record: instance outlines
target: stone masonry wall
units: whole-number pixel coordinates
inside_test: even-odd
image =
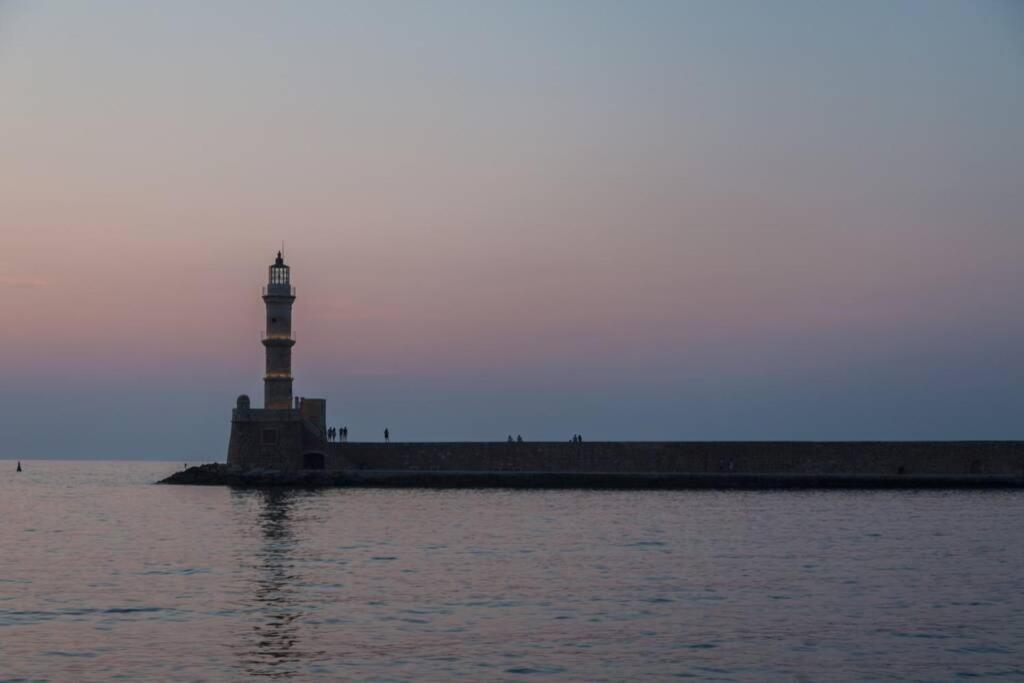
[[[327,445],[327,469],[410,471],[654,473],[731,473],[742,474],[991,475],[1024,477],[1024,441],[963,441],[959,442],[586,442],[581,444],[557,442],[514,443],[490,442],[414,443],[333,443]]]
[[[303,465],[303,454],[310,452],[324,452],[324,442],[319,433],[319,429],[302,418],[295,410],[246,410],[236,408],[233,413],[227,460],[229,465],[245,469],[301,469]],[[264,443],[263,434],[264,429],[273,429],[276,434],[276,443]]]

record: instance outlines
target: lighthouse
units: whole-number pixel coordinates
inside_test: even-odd
[[[262,342],[265,348],[266,366],[264,381],[264,409],[291,409],[293,377],[291,371],[291,350],[295,343],[291,325],[292,308],[295,298],[295,290],[290,281],[290,268],[284,262],[282,252],[279,251],[273,264],[269,266],[268,282],[262,293],[266,311],[266,324]]]
[[[241,469],[295,470],[300,469],[322,469],[333,465],[327,456],[326,421],[326,400],[322,398],[293,398],[293,380],[291,368],[291,354],[295,341],[292,332],[292,307],[295,300],[295,290],[291,283],[289,266],[285,264],[283,254],[278,252],[275,261],[269,266],[267,283],[263,290],[266,318],[262,341],[265,351],[264,408],[253,408],[248,395],[238,395],[232,415],[227,461],[230,466]]]

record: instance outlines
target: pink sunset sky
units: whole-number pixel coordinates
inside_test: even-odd
[[[400,439],[565,439],[580,431],[589,439],[1020,438],[1024,412],[1024,287],[1024,12],[1009,2],[720,2],[140,3],[0,3],[0,314],[0,457],[111,457],[224,458],[231,404],[240,392],[262,397],[262,283],[282,240],[296,287],[294,368],[297,394],[327,397],[330,423],[349,426],[354,440],[377,438],[385,425]]]

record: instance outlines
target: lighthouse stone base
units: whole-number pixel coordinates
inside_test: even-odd
[[[324,469],[326,446],[325,421],[325,402],[321,399],[300,399],[299,409],[254,409],[249,406],[248,396],[241,396],[232,414],[232,421],[227,458],[227,465],[244,470],[279,470]]]

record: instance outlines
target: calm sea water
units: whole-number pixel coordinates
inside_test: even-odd
[[[1024,679],[1024,492],[668,492],[349,490],[282,492],[149,485],[180,463],[25,462],[26,472],[14,474],[15,463],[0,461],[0,680],[239,680],[254,677],[337,680],[664,680],[676,677],[721,680],[947,680],[962,677]]]

